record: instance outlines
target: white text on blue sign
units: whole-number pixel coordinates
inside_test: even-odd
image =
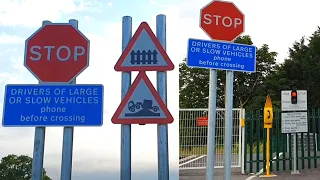
[[[237,71],[250,72],[255,72],[256,68],[256,48],[255,46],[239,44],[223,42],[193,39],[189,39],[188,48],[187,65],[191,67],[207,68],[216,69]]]
[[[3,125],[6,126],[102,126],[103,102],[103,85],[7,85],[6,89],[4,109],[3,120]]]

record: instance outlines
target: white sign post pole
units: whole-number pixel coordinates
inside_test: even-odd
[[[213,69],[210,69],[209,84],[209,102],[208,106],[209,110],[208,117],[208,127],[207,132],[208,130],[207,143],[207,156],[206,175],[206,180],[214,180],[214,174],[215,154],[215,138],[216,118],[216,107],[217,87],[217,70]]]
[[[226,71],[226,87],[225,106],[225,119],[224,144],[224,180],[230,180],[231,178],[231,168],[232,162],[231,164],[232,158],[232,140],[233,120],[233,88],[234,72],[232,71]]]
[[[294,160],[293,167],[293,172],[292,170],[291,174],[300,174],[298,170],[297,169],[297,145],[296,141],[297,133],[294,133],[293,136],[293,154],[294,152],[293,157],[293,162]]]

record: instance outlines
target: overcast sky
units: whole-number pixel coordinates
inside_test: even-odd
[[[143,21],[147,21],[153,30],[155,30],[155,16],[160,13],[167,15],[167,51],[176,67],[175,71],[168,73],[168,106],[176,120],[173,124],[169,125],[169,148],[170,156],[171,180],[178,180],[178,170],[178,64],[186,56],[187,38],[209,39],[199,27],[199,10],[210,1],[206,0],[142,0],[136,1],[114,0],[28,0],[24,1],[8,0],[0,0],[0,95],[4,93],[5,84],[20,83],[34,84],[38,82],[23,66],[24,40],[40,27],[43,20],[49,20],[53,22],[66,22],[72,18],[79,19],[79,28],[91,41],[90,67],[78,77],[77,83],[86,84],[102,83],[105,87],[105,99],[104,122],[103,127],[93,128],[75,128],[73,178],[77,180],[84,180],[119,179],[120,155],[120,126],[111,124],[110,119],[120,102],[120,73],[114,71],[113,67],[121,53],[121,18],[125,15],[133,16],[133,31]],[[240,8],[245,15],[245,33],[251,36],[255,45],[259,47],[263,44],[268,44],[272,50],[279,53],[277,61],[281,63],[287,55],[288,49],[294,41],[299,39],[303,36],[309,36],[320,23],[317,12],[320,4],[318,0],[306,0],[302,1],[294,0],[234,0],[235,4]],[[132,158],[133,180],[146,180],[157,179],[157,137],[155,124],[146,126],[132,126]],[[0,157],[4,156],[10,153],[32,155],[34,128],[0,128]],[[46,140],[45,159],[44,165],[52,179],[59,179],[60,171],[62,140],[62,128],[47,128]],[[155,73],[151,73],[151,80],[155,83]],[[0,107],[4,96],[0,96]]]

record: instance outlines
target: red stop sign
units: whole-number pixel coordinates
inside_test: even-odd
[[[230,2],[222,1],[213,1],[202,8],[201,10],[200,27],[214,40],[233,41],[244,32],[244,14],[236,7],[234,3]]]
[[[62,82],[70,82],[89,66],[89,40],[77,29],[70,24],[49,24],[40,28],[26,40],[24,65],[40,82],[55,82],[57,83]]]

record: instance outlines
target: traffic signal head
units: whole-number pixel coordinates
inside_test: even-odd
[[[291,103],[293,104],[297,104],[297,91],[296,90],[292,90],[291,93]]]

